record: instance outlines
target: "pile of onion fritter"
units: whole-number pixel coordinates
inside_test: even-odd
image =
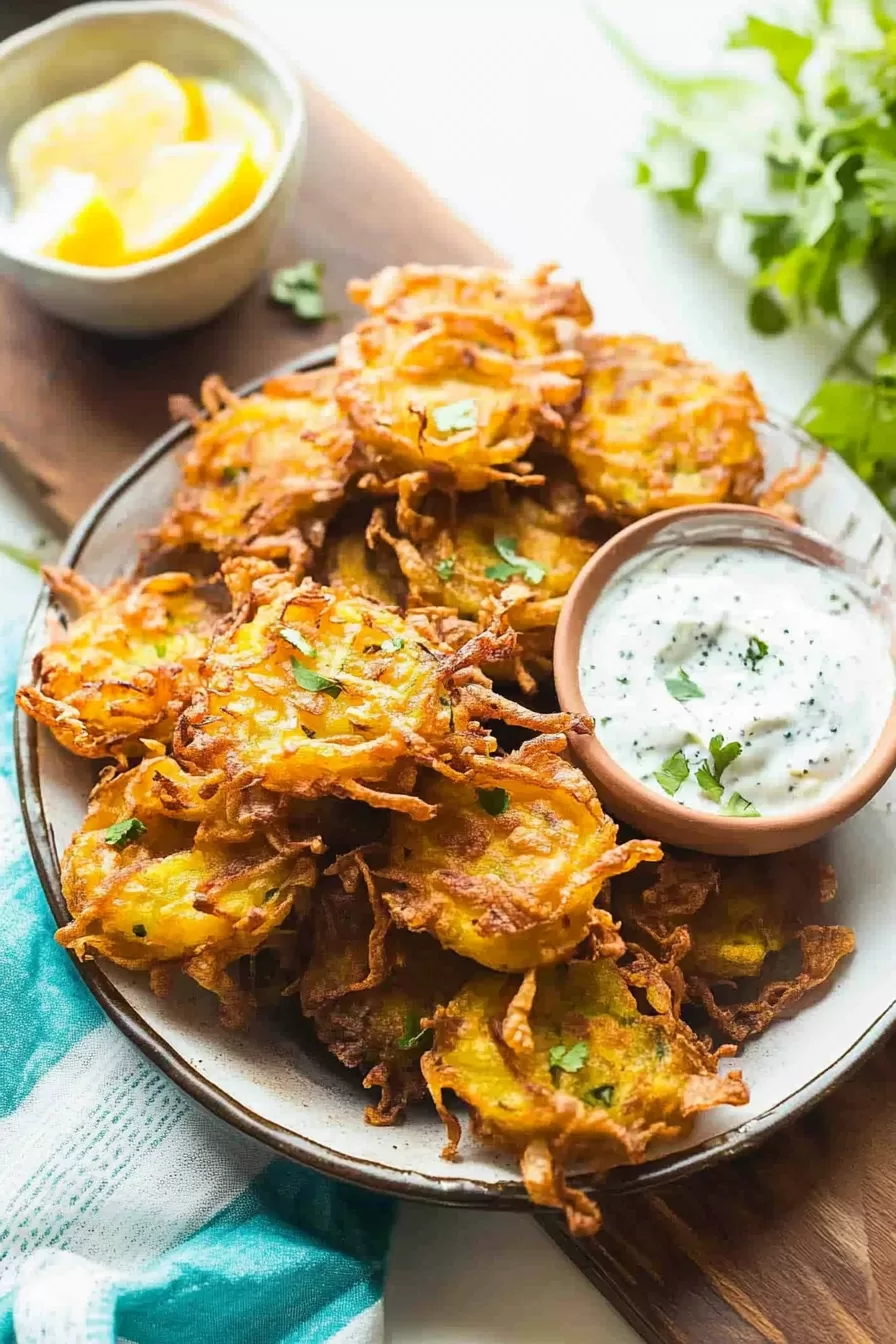
[[[461,1133],[447,1093],[465,1102],[476,1134],[516,1154],[533,1201],[565,1210],[574,1232],[595,1231],[598,1209],[565,1175],[643,1160],[651,1140],[686,1134],[696,1112],[748,1100],[740,1072],[719,1073],[719,1059],[825,976],[853,943],[849,931],[812,923],[814,907],[833,893],[833,876],[803,856],[751,862],[663,854],[653,839],[620,838],[589,782],[565,754],[566,734],[591,732],[592,724],[559,711],[550,681],[553,634],[565,593],[602,538],[627,521],[675,504],[719,500],[752,501],[783,510],[798,473],[767,487],[755,426],[763,410],[746,375],[728,376],[648,337],[598,335],[582,289],[549,265],[527,278],[476,268],[403,266],[349,287],[368,315],[342,342],[335,368],[272,379],[257,394],[238,399],[215,377],[205,382],[177,498],[146,546],[138,573],[101,591],[71,572],[47,569],[60,623],[17,701],[75,754],[107,761],[61,867],[71,922],[57,937],[77,954],[148,972],[159,995],[182,972],[219,997],[223,1022],[239,1028],[258,1006],[303,1016],[334,1055],[380,1094],[367,1120],[388,1125],[428,1092],[445,1121],[453,1158]],[[763,983],[765,958],[798,941],[804,963],[794,977]]]

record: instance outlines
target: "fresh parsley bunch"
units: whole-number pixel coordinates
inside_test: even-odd
[[[725,74],[704,78],[674,78],[651,69],[618,33],[600,19],[601,26],[632,66],[662,97],[666,111],[653,125],[637,170],[636,182],[714,229],[720,252],[737,236],[753,270],[747,310],[752,327],[767,337],[819,317],[842,325],[846,341],[799,419],[809,432],[840,454],[892,512],[896,512],[896,0],[816,0],[812,17],[801,31],[751,15],[728,39],[728,49],[764,52],[772,69],[763,81]]]

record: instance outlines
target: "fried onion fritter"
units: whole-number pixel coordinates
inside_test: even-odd
[[[342,881],[320,889],[314,897],[312,953],[300,982],[302,1012],[313,1021],[316,1035],[346,1067],[364,1069],[363,1087],[380,1087],[380,1101],[366,1110],[367,1122],[380,1125],[395,1123],[409,1103],[423,1099],[427,1091],[418,1062],[431,1037],[420,1025],[439,1005],[447,1003],[471,972],[469,965],[428,938],[418,939],[393,928],[361,855],[346,855],[328,873],[338,872]]]
[[[518,970],[566,959],[591,931],[605,955],[620,956],[625,948],[607,911],[595,905],[608,879],[644,861],[657,861],[663,852],[654,841],[634,840],[616,846],[616,825],[604,814],[592,785],[577,768],[562,758],[567,739],[560,735],[531,739],[510,756],[477,762],[469,779],[459,782],[434,775],[419,786],[420,796],[437,810],[433,820],[421,822],[397,814],[392,821],[389,866],[377,874],[382,896],[394,920],[404,928],[431,933],[447,948],[496,970]]]
[[[328,536],[325,553],[326,586],[338,591],[350,593],[355,592],[366,598],[388,605],[397,605],[402,585],[387,572],[386,567],[378,564],[374,547],[369,544],[363,528],[356,532],[347,532],[332,538]]]
[[[683,852],[668,853],[656,871],[656,880],[644,888],[636,875],[619,885],[617,908],[631,937],[647,936],[665,966],[679,967],[688,1001],[702,1004],[710,1017],[730,1039],[741,1041],[762,1031],[787,1007],[829,977],[840,958],[854,950],[854,936],[848,928],[816,924],[821,904],[833,898],[837,887],[832,869],[803,850],[751,858],[719,858]],[[799,940],[803,965],[793,977],[760,985],[752,1002],[718,1003],[713,988],[760,976],[769,956]]]
[[[495,320],[473,313],[465,318],[411,321],[387,316],[369,319],[341,340],[339,358],[343,376],[336,395],[371,455],[372,470],[385,484],[408,473],[418,481],[462,491],[476,491],[496,480],[520,478],[532,471],[521,459],[537,434],[558,439],[566,432],[560,408],[570,407],[580,393],[581,354],[570,351],[522,362],[496,346]]]
[[[242,1025],[252,1003],[225,970],[233,962],[256,951],[294,909],[304,914],[317,871],[306,840],[277,851],[261,838],[249,844],[229,846],[196,839],[196,824],[176,819],[166,790],[157,786],[160,777],[175,789],[191,786],[173,759],[145,760],[126,773],[104,772],[90,797],[86,819],[66,850],[62,862],[62,889],[73,922],[57,933],[57,940],[80,957],[101,955],[128,969],[154,971],[179,965],[183,972],[219,996],[224,1025]],[[156,976],[153,987],[165,988],[166,976]]]
[[[418,543],[390,533],[382,509],[374,512],[368,535],[381,538],[393,548],[408,585],[411,604],[443,607],[486,625],[498,609],[506,610],[511,627],[520,631],[556,626],[563,600],[579,572],[597,548],[594,542],[566,533],[564,520],[531,498],[499,496],[491,502],[460,503],[456,511],[456,519]]]
[[[474,1134],[520,1155],[521,1172],[533,1203],[564,1209],[573,1234],[591,1235],[600,1227],[600,1212],[584,1192],[568,1187],[565,1173],[572,1164],[600,1174],[613,1165],[643,1161],[650,1141],[686,1135],[696,1113],[720,1105],[743,1105],[749,1096],[739,1071],[718,1074],[718,1061],[682,1022],[670,1015],[643,1015],[614,962],[602,959],[528,971],[521,984],[516,978],[484,973],[468,983],[453,1001],[435,1014],[434,1046],[421,1060],[422,1071],[449,1135],[445,1156],[454,1156],[460,1137],[460,1123],[443,1103],[443,1090],[450,1089],[471,1107]]]
[[[170,740],[175,716],[199,683],[199,667],[219,614],[202,595],[197,582],[187,573],[164,573],[139,581],[121,579],[102,590],[69,569],[46,567],[43,574],[54,595],[71,605],[76,613],[67,628],[36,654],[33,664],[34,685],[19,688],[15,701],[24,712],[48,726],[62,746],[76,754],[92,758],[113,757],[121,763],[148,750],[142,738],[164,743]]]
[[[183,463],[184,488],[154,534],[156,547],[168,549],[194,546],[224,556],[243,551],[269,557],[288,557],[295,567],[307,562],[309,551],[299,526],[304,520],[320,518],[341,499],[353,467],[354,436],[335,400],[336,371],[328,369],[271,380],[259,393],[241,399],[228,390],[219,377],[206,378],[201,391],[207,419],[194,412],[195,435]]]
[[[727,376],[710,365],[690,359],[681,345],[665,344],[647,336],[607,336],[594,333],[582,339],[586,355],[583,400],[570,426],[566,451],[595,510],[624,521],[678,506],[721,502],[752,503],[763,478],[764,462],[753,423],[764,417],[764,409],[746,373]]]
[[[268,790],[309,798],[333,793],[426,818],[433,808],[401,785],[400,772],[421,763],[457,778],[469,754],[494,751],[494,740],[478,724],[481,718],[501,718],[534,728],[574,726],[573,715],[540,716],[496,695],[477,668],[483,661],[513,652],[513,632],[485,631],[452,655],[440,653],[397,611],[359,596],[340,595],[306,580],[297,588],[283,578],[259,600],[247,602],[229,626],[217,634],[206,659],[204,683],[177,723],[174,754],[189,767],[204,773],[222,769],[231,779],[251,773]]]
[[[566,277],[555,263],[545,263],[529,276],[483,267],[405,265],[385,267],[369,280],[350,280],[347,296],[373,316],[390,314],[406,318],[418,318],[445,314],[486,313],[509,328],[511,353],[523,357],[555,352],[564,345],[562,323],[587,328],[594,316],[579,283]]]

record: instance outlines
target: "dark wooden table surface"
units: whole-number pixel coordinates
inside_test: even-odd
[[[605,1200],[606,1228],[597,1240],[571,1245],[553,1215],[541,1221],[651,1344],[891,1344],[896,1335],[896,1049],[893,1042],[827,1101],[754,1154],[651,1194]],[[358,316],[344,298],[345,281],[394,261],[488,262],[494,255],[408,172],[319,92],[306,84],[310,122],[308,163],[298,199],[272,250],[271,268],[308,256],[325,261],[327,304],[338,316],[314,326],[302,326],[266,300],[267,276],[225,314],[195,331],[153,341],[116,341],[79,332],[44,316],[9,284],[0,280],[0,462],[61,535],[111,479],[167,425],[167,394],[178,391],[196,394],[203,375],[215,370],[235,385],[335,337]],[[63,6],[51,0],[0,6],[0,31],[34,21]],[[563,1343],[562,1302],[558,1302],[556,1344]]]

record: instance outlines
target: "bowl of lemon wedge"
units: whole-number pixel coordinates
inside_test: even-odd
[[[306,118],[299,82],[273,49],[239,26],[172,0],[105,0],[71,9],[0,44],[0,269],[17,280],[43,308],[76,325],[116,335],[145,336],[189,327],[212,317],[245,290],[263,267],[270,238],[297,185],[304,155]]]

